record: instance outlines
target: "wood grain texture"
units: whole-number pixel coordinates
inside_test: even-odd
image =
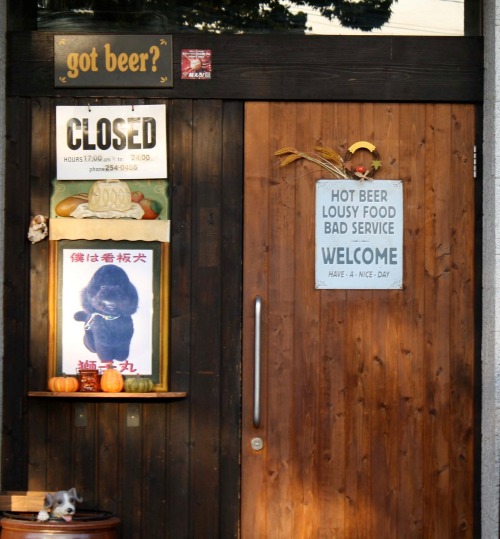
[[[472,105],[396,103],[381,96],[382,103],[319,102],[328,90],[312,78],[309,90],[291,88],[293,95],[309,96],[315,86],[321,90],[313,103],[220,100],[159,99],[140,101],[167,103],[172,214],[170,346],[170,386],[182,398],[170,400],[138,398],[141,427],[126,427],[127,399],[26,398],[29,391],[46,390],[47,251],[44,242],[31,247],[25,238],[30,214],[46,210],[55,170],[54,127],[55,105],[89,102],[82,94],[34,98],[8,97],[8,147],[6,196],[5,353],[4,417],[2,478],[4,490],[48,490],[76,486],[85,498],[84,507],[113,511],[123,519],[123,538],[237,537],[239,527],[240,449],[244,456],[242,520],[259,537],[367,538],[473,537],[477,517],[473,511],[475,440],[474,392],[475,306],[477,287],[474,229],[477,216],[472,175],[475,111]],[[404,288],[400,291],[313,290],[314,181],[324,174],[302,162],[279,170],[273,150],[291,145],[310,150],[318,140],[342,153],[356,140],[374,140],[384,164],[377,176],[404,180]],[[257,293],[264,297],[264,353],[262,429],[252,429],[253,303]],[[263,69],[262,88],[291,81],[274,67],[271,83]],[[92,104],[130,104],[130,99],[91,97]],[[261,435],[266,442],[261,453],[249,450],[251,437]],[[252,63],[260,60],[254,44],[242,39]],[[85,410],[87,427],[76,426],[78,408]],[[238,50],[217,51],[236,63]],[[247,492],[258,492],[254,506],[246,501]],[[242,274],[243,222],[246,254]],[[243,167],[245,171],[245,206],[243,214]],[[244,411],[240,417],[241,390],[244,394]],[[230,76],[244,73],[235,65]],[[240,421],[244,429],[240,447]]]
[[[5,206],[5,267],[11,269],[6,271],[4,279],[4,333],[10,337],[4,340],[4,357],[12,359],[4,362],[3,380],[9,380],[9,384],[4,384],[2,395],[4,417],[9,417],[14,424],[22,422],[26,409],[25,387],[28,362],[30,331],[28,322],[29,316],[29,298],[25,292],[29,290],[30,274],[30,248],[26,237],[30,216],[30,198],[29,179],[30,175],[31,107],[29,101],[20,97],[9,100],[6,109],[6,155],[9,156],[5,163],[6,171],[5,198],[13,202]],[[10,486],[10,490],[25,490],[27,485],[27,434],[26,429],[6,427],[4,431],[2,443],[7,455],[2,464],[2,479]]]
[[[474,258],[475,236],[475,189],[472,164],[475,132],[475,107],[449,104],[345,103],[275,103],[269,104],[251,103],[246,106],[245,273],[242,537],[353,539],[431,537],[474,537],[474,453],[477,448],[472,429],[474,423],[475,301],[477,290]],[[314,290],[314,180],[331,176],[304,160],[279,169],[271,151],[287,146],[309,151],[319,142],[342,153],[357,140],[374,141],[383,163],[377,178],[402,180],[404,192],[404,284],[401,290]],[[252,380],[253,326],[252,299],[258,293],[264,299],[264,424],[256,430],[249,420]],[[261,452],[249,450],[249,440],[256,435],[265,441]],[[263,214],[251,214],[257,205]]]
[[[167,105],[169,136],[169,171],[172,206],[171,274],[163,286],[170,288],[171,310],[170,323],[169,394],[57,396],[46,394],[47,366],[48,255],[45,242],[30,247],[26,238],[29,210],[44,212],[48,208],[51,180],[55,175],[54,122],[57,104],[87,104],[88,99],[63,98],[36,98],[31,105],[23,99],[10,99],[10,147],[7,213],[9,217],[7,244],[12,246],[12,262],[6,270],[6,310],[9,314],[5,338],[5,368],[11,382],[4,389],[3,489],[50,491],[75,486],[84,498],[82,508],[112,511],[122,518],[121,539],[199,537],[237,537],[238,521],[240,401],[242,253],[242,168],[243,104],[235,102],[177,100],[153,100]],[[140,426],[127,427],[127,408],[132,405],[138,406]],[[113,97],[91,100],[93,105],[127,104],[131,102]],[[84,413],[86,425],[78,425],[77,414]]]
[[[347,36],[221,35],[190,35],[180,34],[173,36],[174,87],[170,89],[140,89],[140,95],[145,98],[194,98],[264,100],[311,100],[463,102],[481,102],[483,98],[483,41],[478,37]],[[44,32],[22,33],[8,33],[8,51],[7,94],[25,96],[88,95],[88,89],[55,89],[53,83],[53,33]],[[212,50],[213,63],[212,80],[200,83],[181,79],[181,50],[201,48]],[[138,89],[98,89],[92,89],[92,96],[135,97]]]

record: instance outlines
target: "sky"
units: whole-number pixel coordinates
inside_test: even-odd
[[[437,36],[442,35],[446,36],[463,35],[464,0],[399,0],[393,3],[393,13],[390,20],[382,29],[369,32],[362,32],[344,28],[335,20],[331,22],[317,14],[310,8],[301,7],[297,9],[308,13],[308,26],[312,26],[312,31],[308,34],[328,34],[347,35],[351,34],[374,35],[416,35]]]

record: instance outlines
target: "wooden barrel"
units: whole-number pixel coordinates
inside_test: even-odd
[[[44,522],[36,521],[37,513],[5,513],[0,521],[1,529],[0,539],[38,539],[55,536],[59,539],[117,539],[120,519],[110,513],[96,512],[79,512],[70,523],[57,519],[50,519]]]

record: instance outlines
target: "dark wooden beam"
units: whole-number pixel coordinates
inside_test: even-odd
[[[37,2],[32,0],[7,0],[7,31],[25,31],[36,30],[37,26]]]
[[[483,11],[483,4],[482,0],[464,0],[464,35],[469,36],[479,36],[483,35],[482,27]]]
[[[444,102],[481,102],[483,97],[483,42],[481,37],[331,36],[231,35],[174,35],[174,87],[169,89],[67,89],[53,88],[53,33],[34,32],[30,33],[9,33],[8,38],[8,59],[7,92],[9,96],[113,96],[118,97],[269,100]],[[181,50],[186,48],[211,49],[213,57],[212,79],[208,81],[180,80]]]

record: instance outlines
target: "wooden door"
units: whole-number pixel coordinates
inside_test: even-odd
[[[460,538],[473,537],[474,459],[474,376],[476,275],[474,266],[475,190],[473,172],[475,109],[468,105],[436,104],[266,103],[247,103],[245,123],[244,293],[242,487],[242,539],[361,539]],[[305,159],[279,169],[274,152],[286,146],[309,152],[319,143],[344,153],[351,144],[363,140],[375,144],[382,162],[377,179],[402,179],[404,202],[404,282],[402,290],[315,290],[314,269],[315,179],[332,177]],[[256,295],[262,297],[260,426],[254,427],[254,323]],[[251,447],[260,438],[262,449]]]

